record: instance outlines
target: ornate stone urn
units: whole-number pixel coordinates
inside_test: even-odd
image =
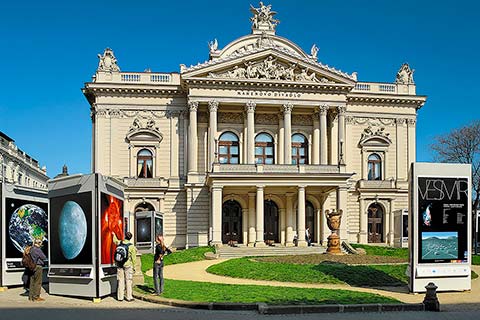
[[[331,235],[326,239],[328,239],[327,248],[327,254],[331,254],[340,255],[342,254],[340,246],[340,238],[338,232],[341,223],[341,219],[343,212],[342,210],[336,211],[334,210],[330,211],[326,209],[325,214],[327,221],[327,225],[331,231]]]

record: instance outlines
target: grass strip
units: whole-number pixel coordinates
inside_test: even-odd
[[[162,297],[171,299],[175,299],[198,302],[222,302],[245,303],[252,303],[261,302],[278,305],[291,304],[358,304],[381,303],[401,303],[395,299],[375,294],[345,290],[280,287],[249,285],[233,285],[165,279],[165,289]],[[152,277],[145,276],[146,285],[134,288],[139,292],[148,293],[152,292],[153,282]]]
[[[409,249],[407,248],[397,248],[381,246],[374,246],[358,244],[351,244],[353,248],[361,248],[365,250],[367,255],[380,256],[385,256],[396,257],[404,259],[408,262],[409,254]]]
[[[204,254],[207,252],[214,252],[214,247],[197,247],[189,249],[180,250],[168,255],[164,257],[164,265],[170,265],[191,262],[205,260]],[[142,268],[143,273],[153,268],[153,254],[144,254],[141,256]]]
[[[399,265],[362,265],[356,266],[339,263],[326,262],[318,264],[302,264],[280,263],[263,262],[255,261],[250,258],[239,258],[225,261],[221,263],[210,266],[206,271],[214,274],[238,278],[287,282],[313,283],[336,284],[348,284],[354,286],[400,286],[408,284],[408,279],[405,273],[407,267],[405,264]]]

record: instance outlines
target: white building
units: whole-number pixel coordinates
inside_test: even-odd
[[[0,181],[38,189],[47,189],[47,180],[49,179],[46,173],[46,167],[40,168],[38,161],[34,159],[16,146],[15,141],[4,133],[0,131],[0,161],[1,167],[0,174]]]
[[[358,81],[356,73],[348,74],[318,62],[316,45],[308,53],[293,42],[276,34],[273,12],[261,3],[260,8],[253,10],[251,34],[237,39],[220,49],[216,40],[210,43],[210,60],[193,66],[180,65],[180,73],[121,72],[112,50],[107,49],[100,57],[99,66],[92,82],[86,83],[83,91],[91,106],[93,129],[93,171],[123,179],[126,184],[126,210],[132,213],[144,210],[155,210],[165,213],[165,239],[175,247],[235,243],[260,246],[269,241],[292,246],[294,234],[303,235],[307,226],[315,242],[325,243],[329,233],[324,216],[325,210],[343,210],[340,238],[354,243],[384,242],[392,245],[394,225],[393,211],[408,208],[407,174],[410,162],[415,161],[415,131],[417,111],[424,103],[427,97],[416,95],[413,72],[407,64],[402,65],[393,83],[383,83]],[[307,245],[301,235],[299,245]]]

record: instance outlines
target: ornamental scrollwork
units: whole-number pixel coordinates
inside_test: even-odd
[[[226,123],[243,124],[244,120],[244,117],[242,113],[226,112],[220,112],[218,115],[219,122],[222,123]]]

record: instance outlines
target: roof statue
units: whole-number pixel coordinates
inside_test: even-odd
[[[272,17],[277,13],[271,10],[271,5],[264,5],[262,1],[259,2],[260,7],[256,8],[250,5],[250,10],[253,14],[253,17],[249,18],[252,23],[252,29],[255,34],[255,31],[270,31],[273,35],[275,32],[275,27],[280,21]]]
[[[402,64],[402,65],[397,73],[395,83],[400,84],[414,84],[413,76],[414,70],[409,67],[408,63],[407,63]]]
[[[316,45],[317,44],[313,44],[311,48],[311,57],[316,61],[317,61],[317,57],[319,49]]]
[[[119,66],[117,65],[117,61],[112,50],[110,48],[106,48],[104,51],[103,55],[99,54],[98,53],[99,63],[97,70],[98,73],[98,71],[109,72],[119,72],[120,70]]]
[[[210,52],[211,53],[217,51],[218,47],[218,42],[216,38],[212,41],[209,41],[208,44]]]

